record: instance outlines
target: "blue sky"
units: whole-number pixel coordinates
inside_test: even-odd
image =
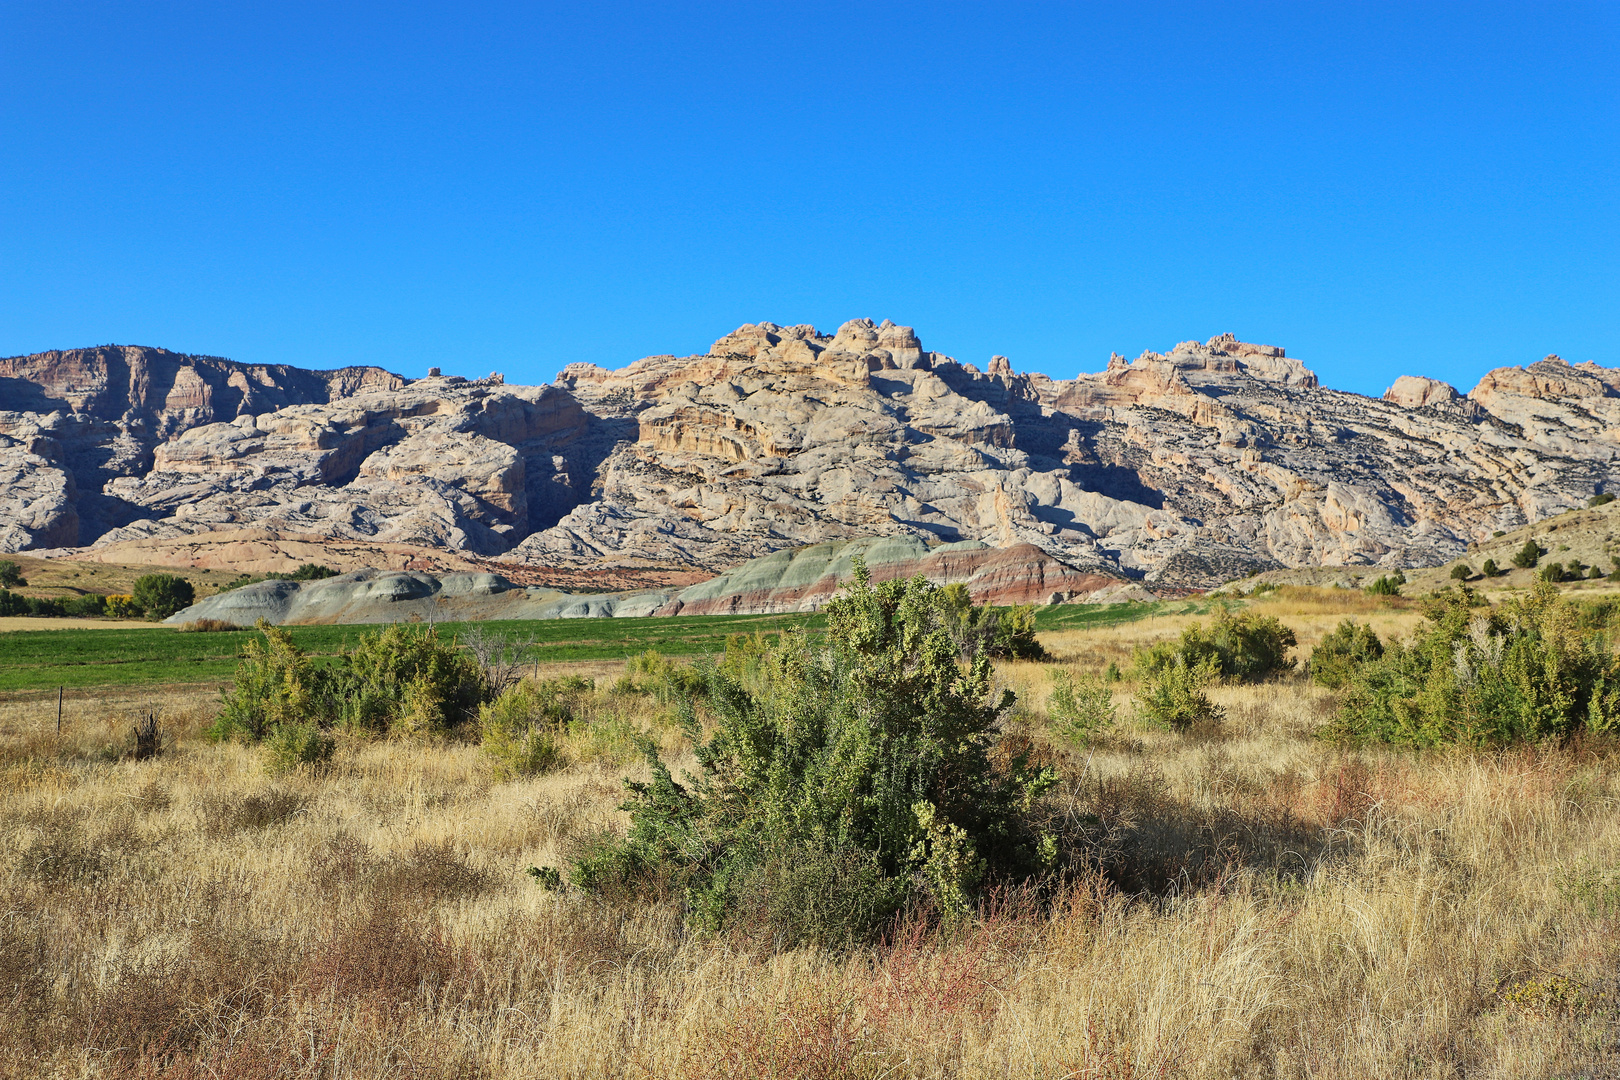
[[[1620,4],[735,4],[86,3],[0,0],[0,355],[113,342],[319,367],[372,362],[412,376],[428,367],[541,382],[573,360],[619,366],[647,353],[693,353],[744,321],[812,322],[826,330],[859,315],[915,325],[924,345],[982,365],[993,352],[1058,377],[1101,368],[1109,356],[1222,333],[1286,347],[1334,386],[1379,394],[1398,373],[1431,374],[1470,387],[1487,368],[1560,355],[1620,366]]]

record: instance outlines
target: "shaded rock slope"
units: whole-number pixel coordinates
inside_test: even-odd
[[[420,545],[532,567],[723,569],[774,552],[864,537],[909,537],[937,546],[972,540],[1057,561],[1070,573],[1199,588],[1257,570],[1314,565],[1432,566],[1464,553],[1468,544],[1572,508],[1620,482],[1620,371],[1557,359],[1488,372],[1467,396],[1436,380],[1403,376],[1381,400],[1324,388],[1285,350],[1221,337],[1109,362],[1105,370],[1066,381],[1017,372],[998,356],[983,370],[925,349],[911,328],[861,319],[825,335],[812,326],[744,325],[698,357],[652,356],[617,371],[571,364],[550,387],[505,386],[499,377],[404,379],[373,367],[315,373],[125,347],[0,359],[0,550],[176,545],[194,556],[215,535]]]

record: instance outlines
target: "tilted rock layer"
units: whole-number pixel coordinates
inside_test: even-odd
[[[744,325],[698,357],[650,356],[616,372],[576,363],[547,388],[438,377],[408,381],[371,367],[312,373],[141,349],[113,348],[0,359],[0,550],[112,544],[229,531],[436,546],[521,564],[566,567],[688,566],[712,571],[807,544],[880,536],[1032,547],[1085,573],[1203,587],[1257,569],[1310,565],[1428,565],[1462,554],[1468,542],[1561,512],[1620,482],[1620,371],[1557,359],[1489,372],[1466,398],[1439,381],[1403,376],[1382,400],[1327,389],[1285,350],[1221,336],[1142,356],[1069,381],[1015,372],[1006,357],[993,357],[986,372],[925,349],[910,328],[856,319],[829,336],[810,326]]]

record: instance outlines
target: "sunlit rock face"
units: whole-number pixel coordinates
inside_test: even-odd
[[[1453,558],[1472,540],[1565,510],[1620,482],[1620,371],[1548,360],[1489,372],[1466,397],[1438,380],[1403,375],[1381,400],[1328,389],[1285,349],[1221,336],[1109,361],[1104,370],[1068,381],[1020,371],[1003,355],[978,367],[926,349],[913,328],[857,318],[826,334],[809,325],[746,324],[696,357],[652,356],[617,370],[573,363],[544,388],[438,376],[411,381],[373,367],[315,372],[116,347],[0,359],[0,550],[187,537],[252,527],[264,535],[430,545],[529,565],[726,568],[772,552],[868,537],[912,537],[931,545],[978,541],[1000,550],[1025,545],[1080,572],[1203,587],[1260,568],[1309,565],[1425,565]]]

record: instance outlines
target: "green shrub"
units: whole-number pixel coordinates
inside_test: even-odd
[[[487,692],[481,668],[471,655],[429,625],[394,624],[382,630],[362,633],[356,646],[346,652],[336,667],[318,669],[285,631],[260,621],[261,638],[248,641],[243,647],[232,688],[223,695],[223,709],[210,730],[216,738],[238,737],[257,742],[278,725],[315,723],[324,726],[339,722],[351,731],[370,734],[439,734],[474,717]]]
[[[1487,558],[1482,565],[1482,575],[1488,579],[1498,576],[1500,572],[1495,560],[1491,558]]]
[[[475,658],[429,624],[394,623],[380,631],[362,632],[355,647],[347,652],[333,679],[342,723],[353,731],[396,734],[438,734],[473,718],[487,694],[483,673]]]
[[[1488,614],[1475,613],[1467,596],[1444,596],[1429,605],[1426,624],[1409,643],[1390,643],[1381,658],[1363,665],[1350,684],[1340,713],[1326,733],[1340,739],[1426,746],[1457,742],[1476,745],[1496,745],[1566,737],[1577,731],[1611,732],[1620,729],[1620,666],[1602,633],[1583,628],[1584,608],[1561,599],[1551,583],[1539,582],[1532,593]]]
[[[1071,742],[1084,745],[1098,732],[1114,722],[1116,716],[1111,693],[1105,679],[1094,676],[1081,676],[1077,678],[1067,669],[1053,668],[1048,672],[1054,686],[1047,704],[1049,718],[1054,731]]]
[[[1365,587],[1364,592],[1370,595],[1383,596],[1395,596],[1400,595],[1400,587],[1407,582],[1404,573],[1398,571],[1393,575],[1381,576]]]
[[[962,583],[953,583],[940,589],[939,603],[944,624],[966,655],[979,651],[996,659],[1046,660],[1048,655],[1035,636],[1035,616],[1033,605],[1021,605],[1005,608],[973,605],[967,586]]]
[[[592,682],[576,676],[540,681],[526,679],[502,692],[495,700],[480,706],[478,725],[483,751],[492,760],[496,777],[503,780],[550,771],[563,765],[565,735],[578,718],[582,697],[594,688]]]
[[[335,749],[335,740],[327,734],[314,722],[299,723],[282,723],[272,727],[264,741],[266,771],[274,776],[301,769],[320,769],[330,761]]]
[[[196,597],[191,582],[177,576],[168,574],[148,574],[136,579],[133,586],[132,595],[136,603],[145,610],[150,618],[162,620],[191,605]]]
[[[1613,493],[1601,493],[1595,495],[1588,500],[1587,505],[1588,508],[1595,508],[1609,503],[1614,501],[1616,497]]]
[[[67,614],[78,617],[98,617],[104,615],[106,611],[106,597],[93,593],[88,593],[65,602],[65,606]]]
[[[1326,635],[1313,651],[1307,665],[1307,672],[1315,683],[1334,689],[1343,688],[1362,666],[1381,657],[1384,651],[1382,643],[1371,626],[1344,619],[1335,630]]]
[[[1252,682],[1295,668],[1297,661],[1287,656],[1288,650],[1297,645],[1296,634],[1273,616],[1260,616],[1254,613],[1221,610],[1207,628],[1200,622],[1186,628],[1177,642],[1159,642],[1148,649],[1138,649],[1133,655],[1133,663],[1140,676],[1149,676],[1178,665],[1193,668],[1209,667],[1215,676],[1238,682]]]
[[[8,588],[27,587],[27,582],[21,572],[20,566],[13,560],[0,561],[0,587]]]
[[[984,882],[1038,873],[1056,853],[1053,841],[1035,833],[1024,817],[1032,801],[1054,781],[1050,771],[1031,768],[1022,754],[998,752],[1001,720],[1013,703],[1013,694],[992,695],[990,659],[980,650],[964,662],[941,591],[920,578],[872,584],[864,564],[857,562],[853,581],[828,606],[825,640],[786,634],[760,658],[747,685],[721,664],[704,664],[704,725],[688,699],[681,718],[699,769],[686,785],[676,782],[650,742],[643,744],[653,779],[629,783],[630,831],[623,839],[603,838],[576,854],[569,871],[574,885],[604,892],[636,890],[660,881],[683,892],[690,920],[701,930],[738,929],[740,919],[762,921],[762,935],[784,946],[803,941],[837,944],[869,937],[910,900],[926,902],[947,918],[967,913]]]
[[[222,710],[209,730],[214,739],[240,738],[255,742],[265,737],[274,727],[307,724],[330,715],[331,681],[327,673],[317,669],[287,631],[260,621],[257,627],[262,637],[248,640],[242,647],[232,687],[222,694]]]
[[[1566,580],[1566,571],[1564,565],[1558,562],[1554,562],[1541,567],[1537,576],[1540,581],[1550,583],[1558,583]]]
[[[667,657],[655,650],[648,650],[627,660],[625,671],[612,688],[614,694],[649,694],[661,704],[669,705],[702,691],[703,679],[694,667]],[[735,634],[728,636],[725,655],[729,658],[746,652],[751,640],[747,635]]]
[[[1537,566],[1543,551],[1534,539],[1527,539],[1524,544],[1514,555],[1511,561],[1514,566],[1521,569],[1531,569]]]
[[[1473,575],[1473,571],[1472,567],[1465,563],[1459,563],[1452,568],[1450,576],[1452,580],[1461,581],[1468,581]]]
[[[1143,682],[1136,695],[1139,712],[1147,720],[1179,732],[1187,732],[1196,726],[1218,723],[1224,719],[1224,711],[1207,697],[1205,689],[1220,674],[1213,660],[1191,665],[1184,657],[1177,657],[1174,662],[1151,673]]]

